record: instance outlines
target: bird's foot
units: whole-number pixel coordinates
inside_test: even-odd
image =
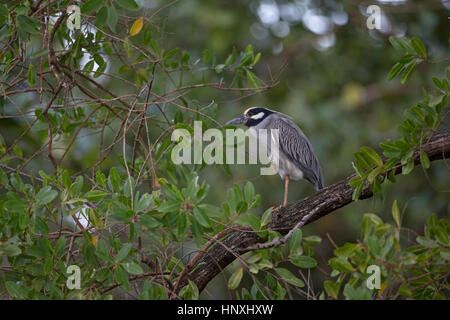
[[[282,208],[286,206],[282,204],[277,207],[273,209],[272,208],[272,213],[278,213],[281,209]]]

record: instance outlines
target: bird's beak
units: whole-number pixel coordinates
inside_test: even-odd
[[[248,115],[244,114],[231,120],[226,123],[226,125],[241,124],[245,124],[248,119]]]

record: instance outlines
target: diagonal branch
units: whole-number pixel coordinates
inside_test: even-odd
[[[349,180],[355,176],[352,175],[340,181],[321,190],[315,194],[303,200],[291,204],[274,214],[268,228],[275,230],[286,236],[291,230],[300,224],[303,226],[321,218],[352,202],[352,196],[353,190],[349,185]],[[226,238],[221,241],[220,245],[212,246],[207,252],[201,251],[202,257],[196,257],[196,263],[190,268],[191,272],[186,275],[179,284],[177,292],[186,285],[188,280],[193,281],[201,292],[210,281],[228,265],[235,260],[237,255],[247,252],[253,249],[258,249],[260,244],[266,240],[260,237],[248,227],[228,234]],[[426,152],[431,162],[432,161],[450,157],[450,132],[446,132],[433,135],[430,137],[421,145],[420,150]],[[374,196],[367,183],[360,195],[360,199],[364,199]],[[414,153],[415,164],[420,163],[420,154],[418,150]],[[401,166],[397,166],[395,170],[395,174],[401,173]]]

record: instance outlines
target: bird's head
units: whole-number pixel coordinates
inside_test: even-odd
[[[251,127],[256,125],[263,121],[265,118],[274,113],[274,111],[265,108],[259,107],[251,107],[244,111],[244,113],[240,116],[233,119],[227,122],[226,125],[241,124],[243,124],[247,126],[247,127]]]

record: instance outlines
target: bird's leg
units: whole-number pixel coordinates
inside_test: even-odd
[[[276,212],[280,210],[281,208],[286,206],[287,205],[288,195],[288,187],[290,179],[288,175],[286,175],[285,180],[285,189],[284,200],[283,204],[273,209],[272,212]]]
[[[285,207],[287,205],[288,195],[288,188],[290,179],[288,174],[287,176],[286,174],[285,181],[285,190],[284,201],[282,206]]]

